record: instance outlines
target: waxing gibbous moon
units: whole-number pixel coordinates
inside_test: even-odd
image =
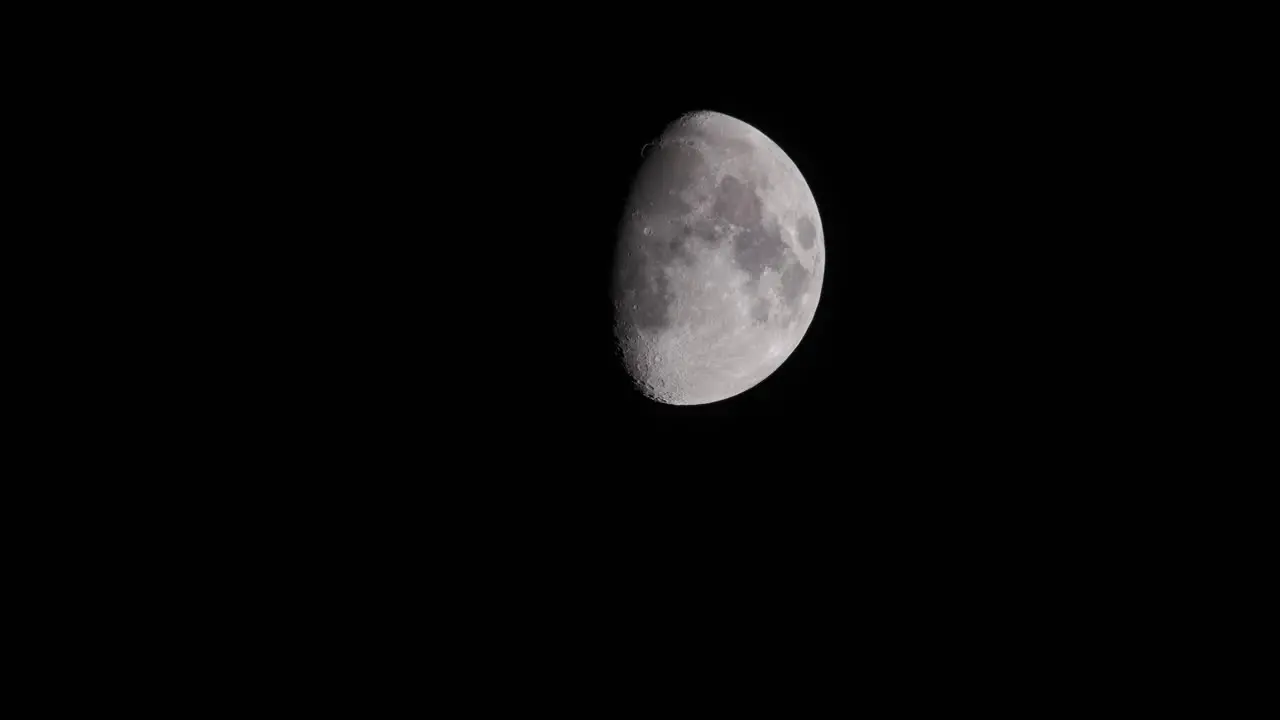
[[[749,124],[717,112],[696,112],[674,121],[648,149],[628,198],[617,241],[612,292],[615,309],[615,335],[624,365],[638,389],[653,400],[674,405],[694,405],[715,402],[740,394],[766,379],[790,356],[807,331],[817,306],[823,280],[824,248],[822,227],[814,198],[798,168],[776,143]]]

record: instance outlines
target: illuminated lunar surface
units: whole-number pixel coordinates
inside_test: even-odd
[[[691,113],[672,123],[651,147],[633,185],[620,229],[614,267],[615,334],[624,364],[639,390],[656,401],[677,405],[698,405],[726,399],[752,388],[773,373],[797,347],[812,321],[822,286],[824,263],[823,229],[812,193],[794,162],[767,136],[740,120],[715,112]]]

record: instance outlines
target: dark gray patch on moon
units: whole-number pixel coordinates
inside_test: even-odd
[[[700,238],[712,246],[718,245],[724,236],[722,232],[717,232],[715,219],[699,217],[695,219],[686,221],[685,229],[690,235]]]
[[[689,234],[681,234],[681,236],[671,238],[667,243],[667,264],[677,261],[686,265],[690,265],[694,264],[694,255],[690,249],[694,240]]]
[[[766,268],[779,268],[788,251],[776,225],[763,219],[761,198],[756,194],[754,182],[744,182],[733,176],[726,176],[719,185],[714,205],[714,215],[741,227],[735,239],[735,260],[738,266],[749,274],[753,281],[757,280]]]
[[[809,279],[809,272],[797,262],[792,262],[784,270],[781,277],[782,293],[785,303],[790,310],[797,310],[797,301],[803,294],[807,287]]]
[[[797,226],[798,230],[798,240],[800,244],[804,249],[808,250],[812,248],[816,235],[816,228],[809,218],[806,216],[800,219]]]
[[[771,304],[767,298],[761,297],[754,300],[751,315],[752,319],[758,324],[764,325],[768,320]]]
[[[760,217],[760,202],[754,191],[754,187],[733,176],[725,176],[717,187],[718,191],[714,206],[714,214],[734,224],[748,227],[758,224]]]

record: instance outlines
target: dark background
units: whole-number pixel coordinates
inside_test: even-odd
[[[1190,109],[1181,89],[1195,69],[1134,38],[1159,35],[1149,18],[1128,27],[1108,16],[1082,32],[1063,19],[958,17],[859,17],[815,38],[818,19],[755,18],[745,33],[693,12],[683,25],[629,16],[640,38],[610,28],[578,31],[579,18],[509,18],[462,28],[451,19],[327,16],[319,9],[274,22],[244,21],[197,52],[196,68],[146,55],[139,66],[166,68],[165,82],[144,89],[157,107],[131,123],[158,146],[152,181],[163,190],[140,198],[181,248],[163,259],[164,299],[195,296],[197,310],[177,302],[141,372],[162,377],[155,432],[133,438],[174,481],[127,500],[178,526],[148,547],[195,527],[210,556],[250,589],[226,600],[322,646],[325,601],[366,634],[398,638],[415,616],[428,628],[456,628],[473,658],[487,661],[487,641],[526,649],[511,662],[536,666],[542,648],[568,646],[585,659],[622,646],[670,657],[666,634],[694,625],[706,644],[735,649],[838,635],[834,655],[871,636],[893,652],[862,655],[863,665],[909,667],[923,645],[947,668],[968,664],[970,648],[990,646],[992,625],[1008,629],[1008,658],[1088,635],[1098,615],[1160,635],[1149,601],[1129,589],[1192,554],[1158,527],[1189,522],[1164,508],[1196,497],[1152,468],[1182,457],[1176,431],[1185,396],[1168,360],[1184,349],[1167,340],[1194,309],[1167,290],[1198,280],[1173,268],[1195,256],[1179,238],[1194,231],[1195,208],[1174,192],[1188,160],[1174,121]],[[763,130],[795,160],[818,200],[828,261],[817,315],[803,342],[775,374],[745,394],[704,407],[667,407],[639,397],[614,359],[608,281],[616,229],[642,147],[682,112],[720,110]],[[184,483],[191,465],[212,482]]]
[[[553,49],[491,63],[429,63],[410,73],[390,59],[334,69],[340,81],[325,84],[304,151],[315,164],[321,192],[299,197],[309,234],[296,241],[315,285],[298,312],[330,322],[324,363],[341,408],[356,408],[369,431],[354,436],[398,455],[422,442],[469,449],[475,463],[521,461],[529,471],[719,477],[760,482],[766,468],[792,479],[857,471],[897,473],[1053,473],[1082,462],[1078,446],[1103,447],[1122,429],[1140,380],[1123,349],[1145,331],[1135,276],[1153,263],[1140,223],[1152,196],[1147,178],[1162,160],[1147,148],[1158,135],[1134,100],[1151,89],[1109,65],[1086,66],[1029,42],[1000,49],[904,40],[872,46],[810,73],[780,63],[758,67],[714,54],[694,68],[671,62],[611,63],[591,53]],[[818,200],[829,259],[819,309],[805,340],[776,374],[746,394],[706,406],[669,408],[635,394],[613,357],[608,279],[616,227],[643,146],[681,113],[699,109],[723,111],[763,130],[796,161]]]
[[[717,497],[721,487],[785,488],[817,482],[867,488],[850,477],[912,477],[950,493],[955,475],[1012,478],[1080,473],[1135,439],[1153,406],[1151,356],[1136,351],[1169,315],[1153,312],[1162,265],[1181,251],[1148,229],[1154,216],[1169,224],[1183,211],[1160,190],[1186,156],[1168,152],[1167,119],[1179,110],[1171,79],[1118,33],[1092,35],[1085,47],[1064,27],[1010,35],[969,17],[962,31],[942,20],[877,18],[845,41],[800,42],[776,48],[697,47],[676,39],[516,33],[454,45],[389,30],[386,22],[333,35],[294,32],[295,41],[242,68],[239,83],[215,73],[237,103],[206,103],[220,131],[206,141],[239,176],[219,197],[254,214],[241,234],[254,309],[247,329],[264,350],[236,361],[264,391],[256,418],[301,455],[334,459],[324,466],[423,470],[437,461],[451,473],[617,479],[634,474],[640,484],[672,481]],[[808,179],[822,215],[828,262],[819,309],[802,344],[773,376],[748,392],[713,405],[671,408],[636,394],[613,355],[608,279],[617,224],[644,145],[680,114],[699,109],[722,111],[758,127],[788,153]]]
[[[1125,519],[1151,501],[1147,463],[1174,450],[1153,419],[1178,406],[1148,341],[1172,318],[1160,265],[1180,250],[1146,228],[1150,217],[1177,218],[1154,179],[1181,156],[1167,153],[1156,79],[1122,58],[1126,45],[1080,51],[1067,36],[985,38],[912,25],[804,62],[756,61],[735,52],[693,52],[680,41],[612,52],[550,40],[454,53],[384,38],[275,65],[280,76],[258,73],[262,107],[280,110],[243,119],[268,153],[255,159],[253,187],[276,226],[256,225],[245,241],[272,301],[251,311],[260,343],[238,360],[253,379],[236,436],[292,480],[271,489],[272,504],[304,501],[317,509],[307,515],[412,538],[425,527],[464,527],[465,547],[519,555],[516,542],[581,558],[700,546],[751,558],[785,542],[786,562],[813,563],[853,542],[879,548],[870,564],[905,556],[948,566],[946,544],[960,541],[963,554],[1034,565],[1085,541],[1064,528],[1087,516],[1088,533],[1122,532]],[[819,307],[805,339],[774,376],[744,394],[706,406],[671,408],[636,394],[614,356],[608,282],[616,229],[643,147],[679,114],[700,109],[721,111],[754,125],[779,144],[803,171],[821,212],[828,260]]]
[[[409,598],[421,573],[485,621],[484,633],[555,634],[550,618],[624,624],[629,637],[663,632],[659,618],[671,614],[733,644],[755,641],[737,630],[751,612],[780,613],[802,636],[827,633],[848,608],[882,637],[954,638],[956,648],[980,644],[984,617],[1013,628],[1062,603],[1071,613],[1053,632],[1082,632],[1101,600],[1065,578],[1081,573],[1117,588],[1150,570],[1143,518],[1177,494],[1147,470],[1175,449],[1152,419],[1177,404],[1148,341],[1173,314],[1159,287],[1162,262],[1180,250],[1149,229],[1149,218],[1178,216],[1155,180],[1181,157],[1167,152],[1158,82],[1120,43],[1082,48],[1070,33],[976,34],[912,21],[898,26],[867,26],[819,57],[813,43],[711,47],[662,34],[661,42],[602,37],[597,47],[550,37],[440,51],[378,35],[345,54],[328,46],[325,63],[297,60],[263,91],[265,104],[284,108],[273,139],[287,172],[262,200],[285,223],[263,234],[272,249],[265,279],[283,294],[263,328],[264,360],[250,365],[264,392],[245,405],[266,470],[286,479],[263,486],[265,524],[285,515],[303,524],[307,548],[378,583],[393,577]],[[669,407],[641,398],[615,361],[608,282],[616,230],[644,145],[680,114],[701,108],[724,112],[755,126],[779,144],[803,171],[821,212],[828,263],[816,316],[803,342],[774,376],[737,397],[702,407]]]
[[[218,284],[218,302],[243,314],[224,328],[237,338],[209,389],[240,418],[232,436],[286,468],[298,463],[323,476],[398,478],[388,493],[458,493],[520,511],[531,503],[599,519],[651,507],[719,517],[727,504],[769,514],[792,506],[800,519],[860,512],[871,522],[923,511],[947,521],[1015,503],[1028,524],[1068,510],[1076,494],[1121,505],[1111,484],[1101,500],[1084,486],[1166,450],[1149,420],[1180,401],[1163,390],[1162,359],[1147,348],[1178,314],[1159,284],[1177,280],[1162,268],[1186,251],[1151,225],[1176,226],[1187,209],[1164,190],[1186,160],[1169,125],[1185,109],[1178,89],[1188,73],[1113,21],[1084,36],[1066,24],[1027,20],[1016,33],[981,18],[865,18],[841,36],[803,36],[789,22],[710,45],[664,30],[633,35],[507,23],[492,33],[448,25],[334,18],[314,29],[298,18],[214,55],[206,75],[190,79],[200,131],[187,138],[216,162],[215,192],[201,196],[227,242],[215,246],[233,270]],[[748,392],[713,405],[671,408],[634,393],[613,352],[608,279],[617,226],[642,147],[682,112],[723,111],[764,131],[796,162],[814,193],[822,218],[828,263],[816,316],[803,342],[775,374]]]
[[[786,706],[837,686],[863,708],[876,688],[901,703],[1091,699],[1079,689],[1136,687],[1141,697],[1174,696],[1160,662],[1198,669],[1197,635],[1219,642],[1252,587],[1236,592],[1263,524],[1242,519],[1243,493],[1214,506],[1210,491],[1253,476],[1246,456],[1212,446],[1205,426],[1258,439],[1265,425],[1195,405],[1196,394],[1244,397],[1265,413],[1263,393],[1220,383],[1242,356],[1186,328],[1222,325],[1231,312],[1204,303],[1251,261],[1201,262],[1223,237],[1256,237],[1206,201],[1225,170],[1203,171],[1198,156],[1235,154],[1266,170],[1257,149],[1218,143],[1229,131],[1203,124],[1222,74],[1206,75],[1198,16],[1171,32],[1160,17],[984,15],[967,8],[811,17],[784,7],[603,8],[596,17],[477,6],[478,20],[461,20],[447,8],[390,13],[315,6],[187,18],[126,17],[121,35],[80,14],[89,53],[65,56],[66,82],[35,81],[54,102],[14,110],[48,118],[52,137],[14,136],[42,156],[54,200],[37,240],[56,279],[19,302],[18,316],[63,293],[68,266],[94,281],[48,329],[51,382],[13,375],[68,432],[33,451],[47,511],[23,501],[19,554],[43,568],[30,593],[80,628],[124,627],[131,636],[96,646],[146,651],[134,628],[156,627],[165,658],[195,649],[227,676],[291,690],[285,675],[306,678],[300,696],[325,700],[366,673],[380,698],[389,684],[465,688],[470,701],[604,694],[612,704],[736,678],[733,695],[751,700],[798,675]],[[698,108],[725,112],[762,130],[794,159],[817,198],[828,255],[822,295],[809,333],[777,373],[746,393],[705,407],[665,407],[636,394],[614,356],[608,282],[617,226],[643,148],[675,117]],[[60,52],[52,42],[23,57],[22,76]],[[1217,595],[1230,614],[1200,602]],[[63,560],[40,556],[62,542]],[[49,24],[60,38],[71,17]]]

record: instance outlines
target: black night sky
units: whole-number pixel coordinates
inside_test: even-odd
[[[461,494],[516,514],[530,506],[611,518],[680,507],[704,518],[734,503],[760,512],[861,513],[869,524],[919,512],[953,519],[1033,490],[1043,512],[1079,491],[1075,482],[1146,431],[1139,419],[1172,400],[1153,389],[1150,358],[1133,350],[1158,328],[1135,279],[1151,275],[1151,241],[1141,219],[1162,209],[1146,183],[1162,162],[1144,98],[1154,91],[1110,63],[1086,64],[1048,38],[977,44],[937,28],[927,40],[911,25],[892,37],[869,31],[843,55],[822,62],[743,65],[719,55],[692,60],[673,50],[601,54],[580,45],[532,42],[459,57],[413,40],[365,43],[357,63],[341,52],[320,53],[287,83],[273,78],[261,100],[282,109],[269,126],[272,158],[291,175],[260,173],[261,200],[300,223],[257,228],[272,238],[270,255],[253,263],[281,296],[259,325],[263,342],[282,351],[262,354],[261,436],[331,473],[449,480],[396,483],[393,494]],[[799,346],[775,374],[746,393],[709,405],[674,408],[645,399],[634,390],[614,354],[609,279],[617,227],[644,145],[680,114],[702,109],[724,112],[765,132],[796,162],[817,199],[828,263],[815,319]]]
[[[248,489],[232,499],[286,534],[290,554],[312,558],[317,577],[368,576],[349,592],[392,579],[427,591],[371,593],[369,602],[400,601],[419,614],[446,595],[481,628],[497,636],[532,628],[544,637],[528,647],[557,647],[561,624],[621,628],[642,643],[666,610],[701,628],[719,624],[727,642],[751,643],[759,614],[802,636],[823,637],[841,623],[868,623],[905,653],[902,632],[971,634],[953,648],[983,647],[987,625],[1045,597],[1068,598],[1063,572],[1113,567],[1117,585],[1140,563],[1110,549],[1149,505],[1150,457],[1172,456],[1156,419],[1178,408],[1152,340],[1177,318],[1160,264],[1172,246],[1148,227],[1151,217],[1182,217],[1156,176],[1173,175],[1153,78],[1122,58],[1126,42],[1090,41],[1040,25],[1004,34],[979,17],[968,30],[922,14],[889,22],[865,17],[822,42],[773,27],[715,45],[649,25],[640,39],[511,28],[506,36],[375,17],[364,35],[336,16],[328,33],[289,31],[299,44],[225,82],[239,102],[217,110],[199,143],[229,169],[210,196],[245,213],[220,212],[215,249],[231,258],[212,301],[231,308],[207,348],[214,370],[196,379],[218,403],[211,454]],[[660,405],[636,393],[615,355],[609,277],[618,227],[643,147],[682,113],[718,110],[762,130],[798,164],[820,209],[827,262],[817,313],[801,344],[770,378],[736,397],[693,408]],[[1076,606],[1110,607],[1110,594],[1080,601],[1047,623],[1070,635]],[[858,647],[864,624],[838,647]]]
[[[1080,183],[1092,160],[1091,133],[1043,93],[1024,91],[1034,78],[1019,73],[973,81],[959,69],[954,77],[901,68],[887,79],[860,72],[810,88],[797,83],[782,93],[761,92],[760,82],[674,82],[671,87],[649,87],[637,80],[618,83],[626,92],[595,93],[587,79],[564,81],[537,130],[509,147],[512,164],[497,191],[523,196],[499,221],[506,236],[494,242],[514,251],[515,299],[499,291],[492,313],[498,323],[515,311],[518,336],[482,335],[506,349],[495,372],[515,383],[493,399],[496,414],[518,418],[508,429],[516,437],[548,437],[545,449],[575,456],[576,438],[600,438],[590,445],[626,457],[652,437],[659,457],[718,464],[726,452],[742,463],[788,464],[786,458],[852,457],[885,468],[920,464],[931,471],[992,453],[1006,461],[1058,442],[1062,424],[1081,409],[1095,358],[1075,340],[1083,314],[1092,313],[1105,273],[1089,255],[1107,244],[1098,206],[1115,200],[1096,183]],[[804,172],[822,214],[829,260],[819,308],[805,339],[780,370],[752,390],[721,402],[695,407],[667,407],[639,397],[612,361],[607,282],[613,235],[642,146],[682,112],[713,109],[749,122],[777,142]],[[1088,266],[1090,280],[1078,280],[1081,264]]]
[[[412,454],[416,437],[450,452],[464,448],[475,463],[524,462],[529,471],[619,475],[628,471],[728,475],[762,464],[794,477],[850,472],[948,473],[975,466],[1015,473],[1028,461],[1071,464],[1073,444],[1132,409],[1124,393],[1105,396],[1109,411],[1097,410],[1103,391],[1134,370],[1114,358],[1131,336],[1121,311],[1110,311],[1141,248],[1118,239],[1132,230],[1116,209],[1132,207],[1138,194],[1130,181],[1145,158],[1142,116],[1127,113],[1124,81],[1043,55],[1033,62],[1010,63],[1008,53],[935,44],[895,46],[887,41],[818,72],[798,75],[787,66],[754,72],[715,64],[704,73],[659,72],[650,62],[597,62],[575,50],[529,55],[526,62],[455,67],[445,62],[396,65],[394,52],[367,63],[390,71],[338,74],[341,89],[322,92],[325,129],[307,149],[327,189],[309,202],[317,216],[315,298],[335,319],[329,331],[334,400],[316,414],[350,424],[375,447]],[[699,108],[723,112],[763,130],[798,164],[816,198],[824,228],[828,262],[818,312],[801,345],[774,375],[747,393],[707,406],[669,407],[639,397],[614,359],[608,286],[616,229],[643,146],[676,117]]]

